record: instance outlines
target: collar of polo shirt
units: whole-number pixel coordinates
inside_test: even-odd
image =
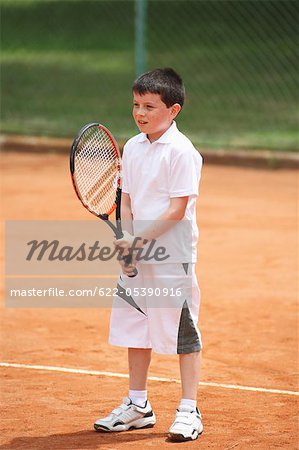
[[[170,142],[171,141],[171,137],[177,130],[177,126],[175,121],[173,121],[172,125],[168,128],[166,132],[157,140],[152,143],[153,144],[160,143],[164,144],[165,142],[166,144]],[[141,132],[137,139],[137,142],[150,142],[147,137],[147,134]]]

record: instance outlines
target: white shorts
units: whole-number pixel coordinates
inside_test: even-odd
[[[130,278],[121,273],[118,285],[118,295],[114,298],[110,322],[110,332],[109,341],[112,345],[131,348],[152,348],[155,352],[165,354],[186,354],[200,351],[202,347],[200,332],[197,325],[200,299],[200,293],[195,272],[195,264],[171,264],[138,264],[138,276]]]

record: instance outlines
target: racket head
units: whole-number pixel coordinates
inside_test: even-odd
[[[104,125],[97,123],[89,123],[80,130],[72,145],[70,155],[70,169],[74,188],[77,195],[83,206],[93,214],[105,220],[116,210],[116,219],[119,219],[120,209],[121,187],[121,158],[117,142],[109,131]]]

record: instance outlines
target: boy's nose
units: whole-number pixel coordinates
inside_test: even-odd
[[[145,114],[145,110],[143,108],[139,108],[138,113],[137,115],[140,116],[144,116]]]

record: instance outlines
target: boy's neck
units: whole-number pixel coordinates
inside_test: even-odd
[[[146,135],[148,140],[151,142],[149,143],[153,143],[161,138],[169,129],[173,124],[174,122],[173,120],[170,125],[169,124],[168,128],[163,131],[159,136],[154,138],[150,138],[148,134]]]

